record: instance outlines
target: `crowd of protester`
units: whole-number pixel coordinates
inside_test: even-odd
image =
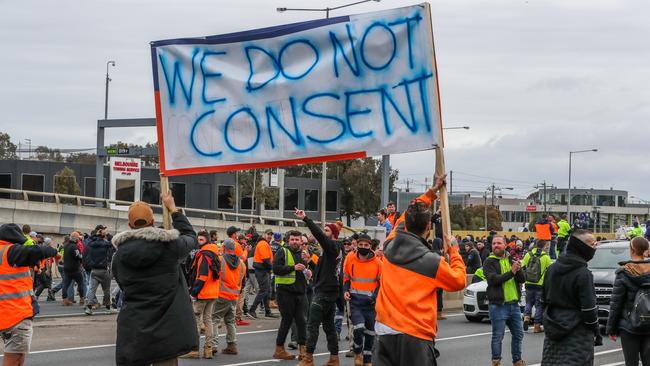
[[[163,195],[162,202],[171,214],[173,230],[155,227],[152,208],[144,202],[135,202],[128,210],[128,230],[112,235],[104,225],[98,225],[88,234],[73,230],[60,245],[25,226],[6,224],[0,226],[0,325],[5,346],[4,365],[23,365],[31,343],[33,318],[38,312],[38,303],[45,291],[45,302],[53,302],[60,290],[62,306],[81,306],[89,317],[102,308],[109,313],[119,313],[117,321],[116,361],[117,365],[176,365],[178,357],[193,359],[239,354],[236,330],[260,319],[280,319],[272,357],[281,360],[297,360],[300,366],[313,366],[317,342],[322,328],[330,355],[326,366],[339,366],[339,341],[347,337],[354,365],[435,365],[438,352],[435,346],[439,320],[444,319],[442,291],[460,291],[466,287],[467,275],[473,275],[473,282],[486,281],[492,332],[491,343],[491,365],[502,365],[502,344],[507,328],[511,338],[512,364],[518,366],[524,365],[523,337],[532,324],[534,333],[544,333],[542,365],[591,365],[594,361],[594,347],[601,344],[593,277],[587,266],[596,252],[600,239],[584,229],[569,226],[565,216],[556,222],[554,215],[543,215],[535,224],[535,235],[524,239],[491,231],[486,237],[445,236],[441,228],[441,213],[431,211],[438,189],[445,183],[443,176],[424,194],[411,202],[404,213],[397,212],[394,202],[377,211],[378,225],[387,231],[384,242],[361,232],[345,236],[341,221],[318,225],[300,209],[294,215],[304,222],[308,233],[292,230],[277,232],[271,229],[259,233],[256,228],[228,227],[222,240],[217,231],[196,230],[176,207],[171,193]],[[627,365],[650,364],[650,271],[648,240],[636,231],[630,234],[630,260],[619,264],[605,334],[614,341],[620,339]],[[225,325],[226,344],[218,344],[220,324]],[[525,288],[526,305],[522,315],[519,303]],[[59,283],[52,285],[57,271],[60,275]],[[348,334],[342,334],[344,322],[348,324]],[[100,286],[103,296],[100,304],[97,293]]]

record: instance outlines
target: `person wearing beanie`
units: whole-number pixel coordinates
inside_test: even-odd
[[[220,275],[218,280],[219,294],[214,306],[214,310],[212,318],[213,326],[215,335],[212,340],[212,347],[213,354],[217,352],[219,331],[218,330],[219,326],[222,320],[226,328],[226,337],[227,347],[221,350],[223,354],[234,355],[238,354],[236,342],[236,306],[241,293],[242,282],[246,272],[246,266],[239,256],[235,254],[237,243],[228,237],[222,244],[223,253],[220,259]]]
[[[339,366],[338,341],[334,321],[341,283],[340,272],[343,256],[338,238],[342,226],[340,222],[326,224],[323,230],[319,227],[301,210],[296,209],[295,214],[299,219],[303,220],[321,247],[323,252],[313,275],[314,296],[311,304],[308,318],[306,352],[299,365],[304,366],[313,366],[313,353],[314,353],[318,339],[320,325],[322,324],[327,340],[327,346],[331,356],[326,366]]]
[[[377,258],[372,250],[371,238],[366,234],[360,234],[357,251],[353,256],[347,256],[344,265],[344,299],[350,303],[350,312],[353,328],[353,340],[354,362],[355,366],[370,365],[375,341],[375,304],[378,292],[382,269],[382,262]]]
[[[155,365],[176,365],[178,357],[198,348],[199,342],[197,327],[187,284],[179,264],[193,249],[197,249],[197,235],[185,215],[177,210],[173,196],[168,192],[162,194],[162,202],[171,214],[173,230],[167,230],[154,227],[154,215],[150,205],[142,201],[135,202],[128,209],[128,225],[132,229],[116,234],[111,242],[118,248],[112,262],[112,269],[116,280],[123,293],[124,306],[117,317],[116,366]]]
[[[20,366],[24,364],[26,355],[29,351],[33,332],[32,323],[34,312],[31,293],[33,288],[33,283],[29,267],[34,267],[39,261],[56,256],[58,251],[48,246],[25,246],[26,239],[17,224],[5,224],[0,226],[0,298],[4,298],[0,303],[0,329],[4,346],[4,365]]]
[[[214,332],[215,328],[213,325],[213,314],[216,301],[219,295],[219,278],[221,262],[219,256],[220,250],[218,246],[210,241],[210,236],[207,231],[200,231],[197,235],[199,250],[194,256],[189,268],[190,276],[190,295],[193,301],[193,308],[197,326],[196,331],[199,337],[203,328],[205,334],[204,357],[208,359],[213,358]],[[180,357],[189,358],[198,359],[200,355],[198,348],[191,352]]]
[[[598,329],[598,312],[593,276],[587,265],[596,252],[597,241],[593,234],[583,229],[576,229],[569,238],[566,249],[566,254],[559,257],[557,261],[547,268],[543,285],[543,300],[545,307],[543,322],[545,334],[543,350],[542,365],[593,365],[594,359],[594,344],[603,344]]]

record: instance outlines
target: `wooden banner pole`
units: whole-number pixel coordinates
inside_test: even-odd
[[[169,211],[165,205],[163,203],[162,208],[163,225],[164,229],[168,230],[172,229],[170,212]],[[169,192],[169,184],[168,177],[164,176],[161,173],[160,177],[160,181],[161,193],[163,194]]]
[[[438,132],[439,142],[436,148],[436,158],[434,182],[436,177],[440,177],[446,173],[444,154],[444,137],[442,123],[442,119],[439,84],[438,79],[438,74],[435,56],[435,51],[433,35],[433,29],[431,15],[431,8],[429,3],[424,4],[426,16],[430,30],[430,38],[433,55],[433,68],[435,77],[437,97],[439,122],[438,125]],[[439,189],[438,195],[440,202],[439,208],[441,212],[442,229],[444,248],[444,252],[446,253],[450,244],[445,238],[451,235],[451,228],[449,208],[449,203],[447,186],[445,185]]]

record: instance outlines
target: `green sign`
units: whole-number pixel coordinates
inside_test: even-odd
[[[129,148],[108,148],[106,149],[107,155],[128,155],[129,153]]]

